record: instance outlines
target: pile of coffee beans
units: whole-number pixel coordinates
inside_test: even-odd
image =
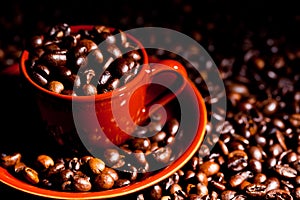
[[[120,87],[130,81],[138,72],[143,60],[139,47],[128,39],[126,34],[122,30],[109,28],[105,26],[95,25],[89,30],[82,28],[76,32],[72,31],[70,26],[63,22],[52,27],[45,33],[31,37],[27,43],[26,49],[29,53],[29,57],[26,64],[30,77],[39,85],[53,92],[68,95],[72,95],[76,96],[83,95],[94,95],[108,92]]]
[[[179,199],[232,200],[257,199],[283,199],[287,200],[300,199],[300,93],[299,89],[300,83],[299,67],[300,59],[299,48],[286,44],[286,38],[282,36],[277,38],[266,33],[257,38],[245,37],[243,45],[236,43],[237,51],[242,54],[218,52],[221,47],[217,45],[211,50],[211,54],[215,56],[220,73],[225,85],[226,93],[213,98],[209,96],[206,88],[202,86],[201,78],[195,73],[190,73],[191,77],[203,94],[208,108],[212,105],[216,105],[225,98],[227,105],[226,118],[219,114],[224,112],[221,107],[217,112],[208,112],[209,121],[206,133],[206,138],[198,151],[184,167],[165,180],[143,191],[133,195],[136,199],[163,200]],[[166,53],[162,56],[161,51],[158,58],[174,56]],[[212,86],[213,90],[218,92],[218,87]],[[207,66],[207,73],[212,69]]]
[[[50,151],[46,154],[45,152],[33,156],[29,156],[22,152],[9,153],[9,154],[2,153],[0,159],[0,165],[8,170],[19,179],[40,187],[60,191],[66,191],[81,192],[106,190],[123,187],[144,179],[157,172],[167,166],[179,156],[174,154],[173,150],[175,143],[175,137],[178,133],[179,129],[179,121],[175,118],[170,118],[165,125],[160,122],[160,115],[156,114],[150,127],[139,127],[131,138],[118,148],[108,148],[103,150],[102,154],[97,157],[91,155],[77,156],[70,157],[65,155],[58,155]]]

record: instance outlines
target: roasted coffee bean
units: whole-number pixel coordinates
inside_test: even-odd
[[[115,181],[114,186],[118,188],[119,188],[130,185],[131,183],[131,181],[127,179],[117,179],[119,180]]]
[[[106,149],[104,153],[105,160],[108,165],[113,165],[117,163],[122,157],[117,149],[116,149],[108,148],[110,149]]]
[[[265,186],[266,184],[266,190],[267,192],[274,189],[279,189],[280,187],[280,182],[278,178],[274,177],[269,177],[264,183]]]
[[[107,47],[107,51],[115,58],[120,58],[122,57],[122,53],[119,47],[115,44],[108,44]]]
[[[238,186],[243,183],[246,179],[251,178],[253,177],[253,173],[250,171],[246,171],[244,172],[240,172],[230,177],[229,183],[233,188]]]
[[[119,175],[118,175],[117,171],[112,168],[108,167],[106,167],[100,172],[105,174],[106,173],[110,175],[114,180],[115,181],[117,181],[119,179]]]
[[[248,149],[249,153],[250,157],[251,157],[259,161],[260,160],[262,160],[263,156],[262,157],[262,152],[261,148],[260,148],[256,146],[252,146]]]
[[[114,185],[114,180],[112,176],[110,174],[106,173],[101,173],[99,174],[95,177],[94,184],[95,187],[101,190],[101,189],[108,190],[106,189],[111,189]]]
[[[239,194],[235,196],[230,200],[246,200],[247,198],[245,195]]]
[[[36,162],[39,168],[40,166],[43,169],[47,169],[52,166],[54,166],[54,161],[50,156],[46,155],[42,154],[44,155],[39,155],[37,158]]]
[[[83,84],[82,89],[82,93],[87,96],[89,96],[96,95],[97,93],[97,89],[94,85],[90,84],[86,83],[88,84]]]
[[[55,53],[60,51],[62,49],[58,46],[60,45],[55,41],[47,41],[45,44],[45,45],[43,49],[44,49],[46,53]]]
[[[105,90],[107,93],[108,91],[112,91],[116,89],[120,86],[120,79],[116,78],[115,78],[108,80],[107,84],[104,86],[106,88],[102,88],[102,90],[105,94]]]
[[[176,135],[177,131],[178,132],[179,127],[179,123],[177,119],[174,118],[172,119],[168,121],[167,120],[166,129],[167,133],[173,136]]]
[[[21,161],[21,157],[22,157],[20,153],[14,153],[10,155],[2,154],[1,155],[1,165],[5,167],[11,167],[15,165],[19,162]]]
[[[65,49],[72,49],[76,47],[77,45],[77,41],[78,41],[75,35],[68,35],[62,38],[62,48]]]
[[[265,198],[266,199],[278,199],[291,200],[294,198],[289,194],[290,193],[286,191],[281,189],[273,189],[275,190],[271,190],[266,193]]]
[[[97,158],[91,158],[90,160],[89,158],[88,164],[91,170],[94,174],[100,174],[105,168],[105,164],[101,159]]]
[[[119,175],[120,179],[126,179],[131,181],[135,181],[138,177],[138,172],[139,174],[137,167],[129,163],[127,163],[127,164],[121,167],[121,169],[117,169],[121,172],[120,173]]]
[[[92,186],[92,183],[90,182],[90,178],[86,176],[82,176],[76,175],[73,178],[73,184],[76,191],[86,192],[91,190]]]
[[[208,180],[207,176],[203,171],[202,173],[201,171],[197,173],[196,176],[197,180],[201,183],[207,186],[208,184]]]
[[[60,177],[63,182],[65,182],[71,179],[72,177],[73,179],[74,174],[73,170],[69,169],[64,169],[66,170],[62,170],[60,173]]]
[[[289,152],[286,156],[286,162],[288,163],[292,163],[296,161],[297,161],[298,157],[297,153],[295,152]]]
[[[256,173],[261,173],[263,169],[263,167],[261,161],[259,161],[255,159],[250,159],[249,162],[249,166],[252,171]]]
[[[65,164],[62,162],[56,162],[53,166],[49,167],[49,170],[48,168],[46,176],[49,177],[53,175],[57,174],[66,169]]]
[[[62,78],[72,75],[72,74],[71,70],[64,66],[61,66],[56,69],[59,76]]]
[[[45,65],[39,64],[35,64],[37,65],[34,65],[32,70],[41,75],[42,77],[49,78],[50,72],[49,68]]]
[[[42,47],[44,43],[44,36],[42,35],[35,35],[37,36],[32,36],[29,40],[27,48],[31,51],[32,50],[38,49]]]
[[[274,168],[277,173],[281,176],[285,178],[295,178],[297,176],[297,172],[296,170],[292,168],[287,165],[276,165]]]
[[[280,146],[282,145],[275,143],[277,144],[271,145],[270,149],[269,147],[269,152],[271,155],[272,156],[276,157],[280,155],[283,151],[282,147]]]
[[[159,143],[164,141],[167,135],[166,132],[162,131],[157,132],[154,136],[153,136],[149,139],[153,142],[155,142]]]
[[[72,191],[73,190],[73,186],[72,181],[68,180],[70,181],[66,181],[61,184],[61,189],[64,191]],[[44,183],[44,185],[48,185],[48,183]]]
[[[300,199],[300,187],[297,187],[294,192],[294,196],[296,199]]]
[[[207,177],[211,176],[219,172],[220,168],[220,165],[218,163],[211,161],[208,161],[204,162],[204,163],[200,165],[199,170],[203,172]]]
[[[47,36],[49,36],[51,38],[57,39],[67,36],[71,34],[71,29],[69,25],[65,23],[61,23],[56,25],[50,28],[47,34]]]
[[[94,79],[92,78],[96,76],[94,75],[96,75],[94,70],[92,69],[87,69],[89,70],[85,70],[84,73],[83,71],[84,77],[83,81],[87,84],[90,84],[92,79]]]
[[[49,90],[56,93],[60,93],[64,90],[64,86],[61,82],[57,81],[51,81],[50,83],[49,81],[48,88]]]
[[[240,171],[244,169],[244,168],[248,166],[248,156],[245,151],[239,150],[234,150],[228,154],[228,165],[227,163],[228,168],[232,170],[233,171]]]
[[[266,193],[266,186],[263,184],[249,184],[249,185],[245,187],[245,190],[246,194],[247,194],[252,197],[263,197]]]
[[[267,176],[265,174],[261,173],[257,173],[257,175],[256,173],[253,179],[253,182],[256,183],[263,183],[267,180]]]
[[[24,178],[28,181],[33,184],[38,184],[40,180],[39,179],[39,175],[37,171],[29,167],[25,167],[23,171],[22,170]]]
[[[108,69],[114,76],[119,78],[121,77],[128,72],[129,72],[130,68],[126,59],[121,57],[117,59],[116,59]]]
[[[157,184],[158,185],[154,185],[151,189],[150,193],[151,199],[156,200],[160,200],[162,197],[163,190],[162,190],[161,186]]]
[[[80,83],[82,82],[80,76],[73,74],[69,75],[71,76],[67,76],[62,78],[62,82],[64,83],[64,87],[66,88],[77,90],[81,87],[82,84]]]
[[[79,55],[75,57],[74,60],[75,60],[74,62],[74,66],[70,66],[70,69],[77,72],[78,71],[86,68],[87,66],[88,60],[87,62],[87,57],[82,55]]]
[[[103,87],[103,85],[107,85],[105,84],[109,81],[108,80],[112,79],[113,76],[111,74],[108,70],[105,70],[101,76],[98,82],[99,85]]]
[[[17,173],[21,172],[25,169],[26,165],[26,164],[20,161],[21,162],[17,162],[14,166],[14,172]]]
[[[140,150],[144,152],[150,149],[151,145],[151,142],[149,138],[133,138],[129,143],[131,148],[134,150]]]
[[[172,149],[168,146],[164,147],[161,147],[157,149],[153,152],[153,155],[154,159],[160,163],[168,163],[170,160],[172,153]]]
[[[40,74],[34,71],[33,71],[31,75],[31,78],[38,84],[42,86],[46,86],[48,84],[48,80]]]
[[[74,170],[77,171],[79,170],[81,165],[80,163],[80,159],[76,158],[78,157],[74,157],[71,159],[66,160],[66,164],[68,169]]]
[[[221,194],[221,199],[224,200],[229,200],[233,199],[236,195],[237,192],[233,190],[224,190]]]
[[[289,120],[292,126],[296,128],[298,128],[300,125],[300,114],[299,114],[295,113],[297,114],[292,114],[289,118]]]
[[[48,66],[58,67],[61,66],[66,66],[67,62],[67,56],[65,51],[58,51],[54,53],[44,53],[41,58],[42,62],[46,64]]]
[[[132,58],[136,61],[138,62],[139,61],[142,59],[141,53],[137,50],[131,50],[125,54],[125,57]]]
[[[97,44],[93,41],[89,39],[83,39],[79,41],[77,47],[75,48],[79,48],[75,51],[80,52],[84,51],[79,49],[81,48],[84,47],[86,48],[86,53],[88,53],[98,48]]]

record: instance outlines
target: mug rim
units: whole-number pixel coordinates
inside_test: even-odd
[[[150,70],[149,63],[148,55],[144,47],[140,41],[130,34],[125,33],[128,38],[134,42],[142,53],[142,57],[143,61],[141,68],[138,73],[134,78],[124,85],[111,91],[105,93],[101,93],[94,95],[81,95],[77,96],[69,95],[58,93],[53,92],[41,86],[34,81],[30,76],[27,69],[25,62],[29,56],[29,51],[23,50],[20,57],[19,62],[20,73],[30,85],[40,92],[49,96],[64,100],[71,101],[93,101],[103,99],[107,99],[111,98],[117,94],[123,92],[127,88],[133,88],[136,84],[141,82],[147,74],[147,70]],[[70,28],[73,29],[83,29],[90,30],[95,25],[71,25]],[[113,30],[115,28],[107,27]],[[139,73],[143,71],[145,73]]]

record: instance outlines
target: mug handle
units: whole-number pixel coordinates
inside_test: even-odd
[[[187,72],[184,66],[179,62],[175,60],[169,59],[165,59],[167,60],[162,60],[154,62],[153,63],[149,62],[151,70],[150,81],[150,86],[148,87],[145,108],[149,117],[160,108],[152,105],[159,104],[160,106],[164,106],[170,102],[179,94],[183,91],[185,87],[187,82],[188,76]]]

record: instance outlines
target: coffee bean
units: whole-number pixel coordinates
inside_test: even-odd
[[[292,200],[293,198],[287,191],[280,189],[273,189],[275,190],[271,190],[266,193],[265,198],[266,199],[279,199]]]
[[[229,200],[233,199],[236,195],[237,192],[233,190],[226,190],[222,192],[221,195],[221,199],[224,200]]]
[[[253,182],[256,183],[263,183],[267,180],[267,176],[265,174],[261,173],[257,173],[257,175],[256,173],[253,179]]]
[[[63,182],[64,182],[71,180],[74,176],[74,174],[73,170],[69,169],[65,169],[60,172],[60,177]]]
[[[31,77],[36,83],[42,86],[46,86],[48,84],[48,80],[40,74],[34,71],[33,73],[32,71]]]
[[[89,159],[88,163],[91,170],[94,174],[100,174],[105,168],[105,164],[101,159],[97,158],[93,158]]]
[[[37,171],[29,167],[25,167],[23,171],[22,170],[24,178],[28,181],[33,184],[38,184],[40,180],[39,179],[39,175]]]
[[[295,178],[297,176],[297,172],[296,170],[292,168],[287,165],[277,165],[274,167],[276,172],[281,176],[282,176],[286,178]]]
[[[245,191],[249,196],[254,197],[263,197],[266,193],[266,186],[263,184],[249,184],[249,185],[245,187]]]
[[[218,173],[220,169],[220,165],[212,161],[207,161],[202,164],[200,166],[199,170],[203,172],[207,177],[211,176],[217,173],[217,171]]]
[[[110,176],[112,175],[106,174],[100,173],[102,174],[100,174],[96,176],[94,181],[95,187],[99,188],[100,189],[106,189],[104,190],[110,189],[112,188],[114,184],[114,179]]]
[[[113,165],[117,163],[121,158],[121,156],[118,150],[117,149],[113,149],[109,148],[110,149],[106,149],[104,153],[104,156],[107,164],[109,165]]]
[[[14,153],[10,155],[2,154],[1,155],[1,165],[5,167],[9,167],[13,166],[19,162],[21,161],[21,157],[22,157],[20,153]]]
[[[168,163],[170,160],[172,152],[172,149],[168,146],[164,147],[161,147],[157,149],[153,152],[153,155],[154,159],[160,163]]]
[[[107,174],[108,174],[112,177],[114,181],[117,181],[119,179],[119,175],[118,175],[117,171],[112,168],[108,167],[105,167],[102,171],[102,173]]]
[[[234,150],[228,154],[228,168],[234,171],[240,171],[244,169],[244,168],[248,166],[248,156],[245,151],[239,150]]]
[[[280,188],[280,182],[278,178],[272,176],[268,178],[264,183],[266,186],[266,190],[267,192],[271,190],[278,189]]]
[[[119,188],[130,185],[131,183],[131,181],[127,179],[119,179],[115,182],[114,186],[115,184],[115,187]]]
[[[160,185],[154,185],[151,190],[150,192],[151,198],[151,199],[156,200],[158,200],[162,198],[162,193],[163,191]]]
[[[92,183],[90,182],[90,178],[86,176],[82,176],[76,175],[73,177],[73,183],[75,190],[76,191],[85,192],[90,191],[92,187]]]
[[[87,96],[89,96],[96,95],[97,93],[97,89],[94,85],[90,84],[86,83],[88,84],[83,84],[82,89],[83,94]]]
[[[37,158],[36,162],[38,166],[38,167],[42,167],[42,169],[47,169],[52,166],[54,166],[54,161],[50,156],[46,155],[39,155]]]
[[[64,23],[59,23],[61,24],[58,24],[54,26],[50,29],[48,30],[47,35],[48,36],[52,38],[58,39],[59,38],[63,38],[61,37],[67,36],[71,34],[71,30],[68,24]]]

